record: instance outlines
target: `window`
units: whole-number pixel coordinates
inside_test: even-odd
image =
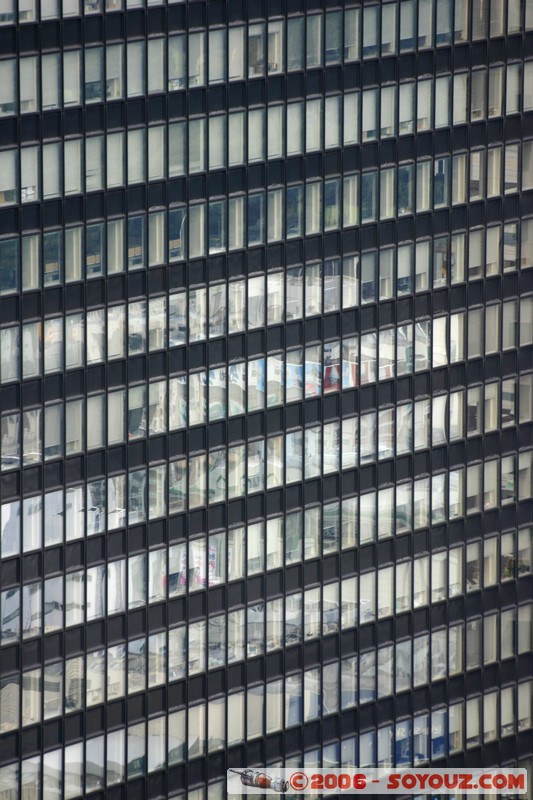
[[[306,65],[308,69],[322,66],[322,40],[323,18],[322,14],[313,14],[306,17],[307,26],[306,35]]]
[[[249,26],[248,39],[248,68],[249,77],[262,76],[265,72],[265,63],[266,59],[265,48],[265,24],[255,24]]]

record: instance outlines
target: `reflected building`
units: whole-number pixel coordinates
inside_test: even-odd
[[[174,0],[0,0],[0,799],[218,800],[224,796],[227,767],[442,765],[525,766],[532,755],[533,285],[533,85],[533,2],[529,0]]]

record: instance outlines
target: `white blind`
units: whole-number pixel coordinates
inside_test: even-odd
[[[289,155],[302,152],[302,135],[303,131],[302,120],[302,108],[303,104],[300,102],[298,103],[290,103],[287,107],[287,155]]]
[[[107,186],[109,187],[122,185],[124,179],[123,170],[123,155],[124,133],[116,133],[107,135]]]
[[[56,107],[59,102],[59,55],[55,54],[50,54],[42,57],[42,102],[43,108],[49,108]]]
[[[4,104],[13,103],[15,100],[15,86],[16,64],[15,59],[11,59],[0,62],[0,115],[2,111],[2,107]],[[24,59],[21,60],[21,64],[24,60]]]
[[[367,132],[376,130],[377,124],[377,94],[376,90],[370,90],[363,92],[363,130]]]
[[[102,48],[91,48],[86,50],[85,51],[85,83],[93,82],[101,80],[102,66]]]
[[[407,0],[400,4],[400,39],[403,40],[414,37],[415,22],[414,15],[414,7],[413,0]]]
[[[284,106],[272,106],[268,108],[268,158],[280,158],[283,154],[283,114]]]
[[[432,37],[432,12],[433,0],[419,0],[419,40],[422,39],[422,44],[428,47],[431,43]],[[443,4],[441,0],[437,5]]]
[[[0,192],[4,192],[14,190],[16,186],[16,160],[17,150],[9,150],[7,151],[0,152]],[[3,198],[0,196],[0,204]]]
[[[145,129],[139,130],[130,130],[128,133],[128,182],[131,183],[141,182],[144,177],[144,149]]]
[[[60,156],[61,152],[59,144],[51,144],[43,146],[43,197],[56,196],[60,191],[61,168],[60,163]]]
[[[314,100],[306,102],[306,152],[320,149],[321,145],[322,104],[322,100]]]
[[[229,80],[237,80],[243,77],[244,69],[244,27],[240,27],[229,29]]]
[[[218,30],[210,31],[209,36],[209,83],[222,82],[225,78],[226,45],[225,34],[225,30]]]
[[[144,92],[144,42],[130,42],[127,46],[127,93],[129,97],[140,95]]]
[[[229,165],[243,164],[244,160],[244,112],[237,112],[229,115],[229,135],[228,139],[229,151]]]
[[[412,121],[413,117],[414,95],[414,83],[400,84],[399,115],[400,123],[406,123]]]
[[[212,169],[222,168],[225,164],[226,136],[225,115],[221,116],[209,117],[209,168]]]
[[[412,269],[412,247],[408,245],[406,246],[402,246],[398,248],[398,258],[397,262],[398,278],[410,277]]]
[[[37,98],[37,83],[36,79],[37,75],[37,63],[35,57],[20,58],[20,93],[21,111],[32,110],[35,106]]]
[[[368,6],[364,8],[363,27],[363,43],[365,48],[370,47],[377,44],[378,36],[378,21],[379,5],[374,5],[372,6]]]
[[[38,199],[39,195],[38,157],[38,147],[31,147],[21,149],[21,202],[30,201]]]
[[[74,193],[80,191],[82,159],[81,152],[81,139],[77,140],[65,141],[64,146],[65,182],[65,194]]]
[[[396,99],[394,87],[388,87],[383,89],[382,88],[381,99],[381,131],[394,130],[394,125],[396,105],[395,101]]]
[[[248,133],[249,151],[248,155],[249,161],[258,160],[264,158],[264,110],[258,109],[249,112],[248,117]]]
[[[80,101],[80,51],[66,52],[63,55],[63,70],[64,92],[64,101],[66,105],[78,104]]]
[[[359,117],[359,92],[355,93],[349,93],[344,95],[344,145],[357,143],[358,139]]]
[[[468,77],[466,73],[464,74],[459,74],[454,76],[454,98],[453,109],[454,107],[453,120],[454,124],[466,121],[467,98],[468,88]]]

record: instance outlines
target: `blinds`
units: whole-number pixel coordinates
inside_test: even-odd
[[[411,277],[412,267],[412,245],[406,245],[398,248],[397,271],[398,280]]]
[[[205,84],[205,33],[189,34],[189,87]]]
[[[425,130],[431,125],[431,115],[432,97],[431,93],[432,87],[432,81],[425,80],[418,83],[417,104],[417,116],[418,130]]]
[[[144,179],[144,159],[145,129],[133,130],[128,131],[128,183],[142,182]]]
[[[437,78],[435,85],[435,127],[443,127],[449,125],[449,111],[450,89],[450,80],[448,76],[445,77]]]
[[[20,108],[22,113],[36,110],[37,104],[37,61],[36,57],[28,57],[20,59]]]
[[[224,29],[219,30],[213,30],[209,32],[209,84],[225,81],[226,42],[225,40],[226,34]]]
[[[12,22],[14,19],[14,4],[13,0],[0,0],[0,22],[5,23]]]
[[[149,181],[163,178],[166,172],[165,157],[165,135],[166,131],[163,126],[148,127],[148,130]]]
[[[497,703],[498,695],[497,691],[483,696],[484,715],[483,713],[484,720],[484,735],[485,741],[492,738],[496,738]]]
[[[414,83],[409,83],[407,84],[400,84],[399,107],[399,111],[400,131],[407,131],[412,129],[412,124],[414,117]]]
[[[185,36],[173,36],[169,38],[168,65],[168,87],[170,91],[177,90],[184,87],[185,83],[184,77],[185,71]]]
[[[419,0],[419,21],[418,19],[419,28],[418,32],[419,36],[419,47],[427,47],[431,46],[432,40],[433,4],[433,0]],[[442,4],[442,0],[439,0],[438,5]]]
[[[226,115],[214,116],[209,118],[209,169],[216,169],[225,167],[226,141]]]
[[[42,56],[42,102],[43,110],[47,108],[53,108],[59,105],[59,54],[50,54]]]
[[[186,122],[182,122],[169,125],[169,177],[174,177],[185,174],[186,168]]]
[[[238,80],[244,77],[244,27],[238,27],[229,29],[229,80]]]
[[[365,7],[364,10],[363,24],[364,36],[363,43],[365,52],[370,48],[377,46],[378,40],[378,26],[380,5],[374,5]]]
[[[115,45],[106,47],[106,91],[108,99],[118,98],[123,96],[123,45]]]
[[[506,103],[506,113],[517,113],[520,109],[520,81],[521,73],[520,64],[507,65]]]
[[[277,241],[282,238],[283,230],[283,190],[273,190],[268,193],[268,242]]]
[[[268,108],[268,158],[280,158],[283,154],[283,140],[284,106],[272,106]]]
[[[467,118],[467,105],[468,83],[468,75],[464,73],[454,75],[454,82],[453,89],[454,93],[453,112],[453,121],[454,125],[460,123],[466,122]]]
[[[481,709],[480,706],[481,702],[480,698],[474,698],[467,701],[466,714],[466,730],[467,742],[473,743],[474,741],[478,740],[480,732]]]
[[[80,103],[80,51],[74,51],[63,53],[63,73],[64,95],[64,101],[65,105],[75,105]]]
[[[229,114],[229,135],[228,139],[229,149],[229,165],[243,164],[244,160],[244,113],[241,112]]]
[[[306,152],[320,149],[321,145],[322,107],[322,100],[314,100],[306,102]]]
[[[325,148],[340,147],[340,112],[341,114],[340,96],[326,97],[325,119],[326,121],[325,144]]]
[[[163,39],[152,39],[148,41],[148,93],[163,91],[164,85],[164,67],[165,43]]]
[[[88,85],[92,83],[98,83],[102,81],[102,73],[103,61],[102,48],[97,47],[85,50],[85,78],[86,92],[90,91]],[[86,99],[93,99],[96,95],[90,94]]]
[[[357,143],[358,139],[359,119],[359,93],[349,93],[344,95],[344,145]]]
[[[63,409],[62,405],[53,405],[45,408],[45,459],[60,451],[62,443],[62,435]]]
[[[381,97],[381,133],[384,135],[391,135],[394,133],[395,125],[396,103],[396,98],[395,87],[382,88]]]
[[[14,58],[0,62],[0,116],[6,113],[11,113],[16,110],[15,105],[15,91],[16,69],[16,62]],[[24,59],[20,61],[23,63]]]
[[[34,0],[19,0],[18,4],[19,12],[19,21],[28,20],[34,19],[35,15]]]
[[[123,155],[124,133],[116,133],[107,135],[107,187],[119,186],[123,184],[124,180],[124,160]]]
[[[248,155],[249,161],[260,160],[264,157],[264,109],[258,109],[249,112],[248,117],[248,135],[249,151]]]
[[[86,139],[86,190],[88,191],[101,189],[103,182],[103,136],[91,137]]]
[[[203,256],[205,251],[205,238],[204,234],[205,226],[205,205],[202,204],[189,207],[189,257],[196,257]]]
[[[291,103],[287,105],[287,155],[297,154],[302,152],[303,129],[303,122],[302,117],[303,105],[300,101],[299,103]]]
[[[377,125],[377,90],[368,90],[363,92],[363,138],[368,138],[375,137]]]
[[[235,198],[230,198],[229,203],[229,250],[243,247],[244,231],[244,197],[237,197]]]
[[[436,17],[437,43],[451,43],[452,12],[452,0],[440,0],[436,4]]]
[[[17,153],[16,149],[0,152],[0,205],[6,202],[15,202],[14,192],[17,184],[16,179],[16,167],[17,161],[16,159]],[[7,193],[14,196],[7,197]]]
[[[39,155],[37,147],[30,147],[21,149],[21,202],[30,202],[39,198],[40,189],[38,171]]]
[[[145,51],[144,46],[144,42],[129,42],[127,46],[127,93],[128,97],[138,96],[144,93],[144,57]]]
[[[43,146],[43,198],[58,196],[61,191],[61,168],[60,159],[61,153],[60,144],[51,144]]]
[[[405,0],[400,6],[400,38],[402,42],[408,40],[414,39],[415,23],[413,0]]]
[[[263,560],[264,540],[264,531],[262,525],[254,525],[248,527],[248,561],[255,559],[262,561]]]

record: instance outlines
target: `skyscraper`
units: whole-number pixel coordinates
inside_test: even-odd
[[[0,0],[0,800],[71,800],[75,798],[215,800],[224,797],[226,768],[247,766],[526,765],[533,754],[533,190],[533,0],[207,0],[17,0]]]

